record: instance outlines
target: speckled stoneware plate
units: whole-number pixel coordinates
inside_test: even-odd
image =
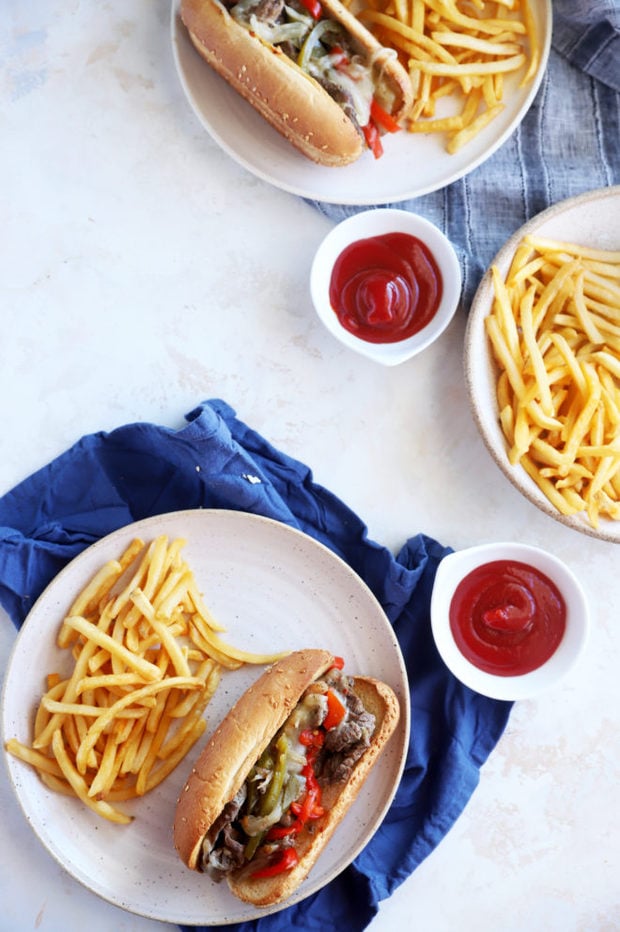
[[[514,486],[532,503],[548,515],[572,529],[609,542],[620,542],[620,522],[602,518],[598,528],[593,528],[583,513],[570,516],[562,515],[549,501],[521,466],[513,466],[509,463],[506,444],[499,424],[495,385],[497,372],[483,323],[491,308],[493,297],[492,277],[489,269],[481,282],[471,307],[465,339],[465,373],[472,412],[485,444],[495,462]],[[539,236],[587,245],[595,248],[620,250],[620,185],[585,193],[554,205],[532,219],[514,234],[496,256],[492,263],[505,275],[518,244],[523,236],[534,233]]]
[[[345,658],[347,673],[369,673],[393,685],[403,713],[397,730],[348,815],[311,874],[287,906],[319,890],[351,862],[375,833],[394,795],[402,773],[409,734],[409,697],[406,673],[398,642],[380,605],[359,577],[329,550],[301,532],[272,520],[239,512],[200,509],[163,515],[123,528],[89,548],[62,571],[35,604],[18,637],[7,672],[2,707],[3,737],[29,741],[32,715],[38,703],[46,673],[64,668],[67,658],[54,644],[58,625],[75,595],[104,561],[118,556],[134,535],[149,540],[160,534],[187,539],[184,553],[215,617],[226,627],[226,639],[246,649],[259,652],[322,646]],[[263,668],[247,667],[225,675],[207,712],[209,725],[204,739],[163,785],[141,800],[123,806],[136,817],[129,826],[120,826],[99,818],[78,801],[48,791],[28,766],[6,754],[11,781],[27,820],[45,847],[70,874],[99,896],[124,909],[151,918],[174,923],[212,925],[240,922],[266,913],[233,898],[226,887],[184,867],[173,848],[172,826],[177,796],[209,732]]]
[[[180,0],[172,0],[171,30],[173,54],[182,88],[197,118],[213,139],[239,164],[254,175],[281,189],[297,195],[330,203],[362,205],[376,205],[399,202],[442,188],[475,169],[495,152],[519,125],[533,101],[546,68],[551,40],[552,13],[550,0],[538,0],[530,5],[535,19],[540,51],[539,67],[532,81],[525,87],[519,87],[519,76],[505,76],[504,111],[457,153],[451,155],[446,152],[444,139],[438,134],[413,134],[402,132],[384,137],[384,156],[376,161],[368,151],[350,166],[330,168],[314,164],[283,139],[262,117],[204,62],[192,45],[179,15]],[[449,115],[449,104],[444,101],[439,104],[437,115]]]

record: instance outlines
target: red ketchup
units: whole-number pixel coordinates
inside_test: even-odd
[[[457,645],[464,656],[474,665],[485,672],[503,676],[523,675],[543,665],[552,655],[562,639],[566,624],[566,607],[563,597],[554,583],[537,569],[518,561],[498,560],[486,564],[472,571],[458,585],[451,601],[449,612],[450,626]]]
[[[349,245],[336,260],[330,282],[330,303],[342,326],[357,337],[371,343],[390,343],[400,341],[418,332],[432,320],[440,304],[443,288],[442,276],[432,253],[422,241],[408,234],[400,233],[389,233],[357,241]]]

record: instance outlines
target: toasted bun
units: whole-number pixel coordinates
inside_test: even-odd
[[[228,801],[232,799],[243,784],[252,767],[277,731],[286,720],[309,685],[333,665],[335,656],[325,650],[302,650],[291,654],[269,667],[240,698],[212,735],[191,773],[178,800],[174,824],[174,844],[181,858],[190,869],[200,869],[200,851],[204,837]]]
[[[174,842],[180,857],[192,869],[200,870],[200,854],[203,841],[227,802],[233,798],[244,782],[255,762],[293,710],[309,685],[333,666],[334,656],[323,650],[305,650],[295,652],[270,667],[240,698],[216,730],[200,756],[178,800],[174,825]],[[375,715],[376,723],[370,746],[356,764],[347,782],[323,787],[322,802],[326,810],[324,817],[312,822],[312,829],[303,831],[296,836],[295,847],[299,857],[299,863],[287,872],[268,878],[252,878],[252,863],[226,877],[230,888],[238,898],[258,906],[273,905],[289,897],[304,880],[359,792],[362,785],[396,727],[400,712],[397,698],[390,687],[373,678],[354,676],[355,690],[367,710]]]
[[[277,47],[268,44],[236,22],[218,0],[182,0],[181,17],[199,54],[286,139],[308,158],[322,165],[333,167],[344,166],[358,159],[364,150],[364,144],[358,130],[342,109],[314,79],[303,71]],[[360,45],[369,51],[376,65],[393,84],[396,103],[392,114],[397,121],[411,105],[411,86],[408,76],[400,64],[338,0],[322,0],[323,8],[346,27]]]

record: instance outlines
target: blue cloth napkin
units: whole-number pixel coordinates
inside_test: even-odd
[[[554,203],[590,190],[620,184],[620,0],[554,0],[552,44],[548,66],[534,102],[518,128],[494,154],[471,173],[438,191],[390,205],[418,213],[440,228],[456,248],[463,277],[462,308],[468,310],[482,276],[505,241],[527,221]],[[311,201],[320,211],[337,222],[365,208]]]
[[[620,93],[620,3],[616,0],[554,0],[554,15],[553,45],[570,63]]]
[[[386,548],[368,539],[366,526],[342,501],[314,482],[310,468],[280,452],[239,420],[227,403],[215,400],[201,404],[187,416],[187,425],[177,431],[142,422],[88,436],[0,499],[0,602],[18,628],[41,591],[66,563],[102,536],[133,521],[164,512],[192,508],[224,508],[261,514],[302,530],[335,551],[365,580],[384,608],[396,632],[406,663],[411,690],[412,726],[404,776],[384,823],[356,861],[322,891],[290,908],[235,927],[242,932],[282,932],[291,928],[322,931],[338,928],[352,932],[365,928],[377,911],[379,901],[387,897],[439,843],[462,812],[478,782],[480,768],[504,731],[511,705],[484,698],[460,684],[443,665],[430,632],[429,605],[436,567],[448,549],[421,533],[408,540],[396,558]]]

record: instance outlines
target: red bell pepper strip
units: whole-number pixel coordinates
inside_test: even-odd
[[[267,842],[275,841],[298,834],[304,826],[297,820],[288,826],[273,826],[268,830],[266,838]]]
[[[317,819],[324,815],[325,810],[320,804],[320,790],[317,784],[309,787],[303,798],[301,803],[297,802],[292,803],[290,808],[294,815],[296,815],[302,827],[307,821]]]
[[[319,20],[322,15],[322,8],[321,3],[317,0],[301,0],[304,7],[305,7],[315,20]]]
[[[264,867],[257,870],[252,873],[252,878],[257,878],[272,877],[291,869],[298,863],[299,858],[293,847],[287,847],[282,852],[281,856]]]
[[[395,119],[373,98],[370,107],[370,112],[372,120],[387,132],[392,133],[400,131],[401,127]]]
[[[314,791],[310,791],[305,794],[301,803],[293,803],[290,808],[296,819],[288,826],[274,826],[269,829],[266,838],[267,842],[280,840],[284,838],[297,835],[303,830],[308,821],[313,821],[324,815],[325,811],[323,807],[318,804],[320,800],[320,793],[318,794]]]
[[[338,70],[344,70],[348,67],[350,60],[348,56],[340,46],[334,45],[331,49],[330,55],[331,55],[333,66]]]
[[[303,729],[299,735],[299,742],[306,747],[317,750],[321,747],[324,741],[324,733],[316,729]]]
[[[323,727],[328,731],[338,726],[345,716],[346,712],[346,708],[338,696],[332,689],[327,690],[327,714],[323,722]]]
[[[341,670],[344,668],[344,659],[341,657],[337,656],[336,658],[335,656],[331,669],[335,668]]]
[[[362,128],[365,139],[368,147],[372,152],[376,159],[380,158],[383,154],[383,148],[379,131],[377,125],[371,121]]]

